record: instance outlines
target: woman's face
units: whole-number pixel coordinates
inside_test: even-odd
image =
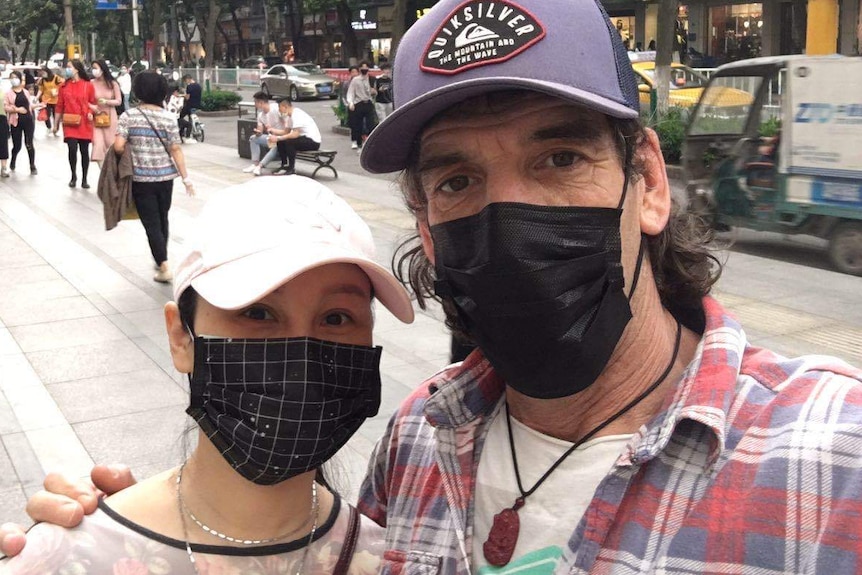
[[[70,78],[74,77],[77,73],[77,71],[74,66],[70,64],[66,66],[66,77]]]
[[[309,337],[332,342],[368,346],[372,345],[373,314],[371,308],[372,296],[371,283],[367,275],[355,264],[337,263],[324,265],[310,270],[289,281],[258,301],[238,310],[227,310],[215,307],[199,296],[196,310],[194,330],[197,335],[242,338],[280,338]],[[189,335],[183,326],[176,324],[179,320],[175,304],[171,303],[166,306],[166,320],[175,365],[181,372],[190,373],[193,366],[193,346],[188,345]]]

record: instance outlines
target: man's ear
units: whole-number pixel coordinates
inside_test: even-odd
[[[643,167],[642,179],[644,188],[640,199],[641,203],[639,212],[641,231],[645,234],[653,236],[658,235],[666,226],[670,216],[671,208],[671,191],[664,160],[661,150],[658,136],[654,130],[646,128],[646,140],[639,145],[637,152],[640,156]]]
[[[169,302],[165,305],[164,312],[167,333],[168,335],[171,355],[175,368],[182,373],[192,373],[194,365],[194,343],[191,335],[181,320],[179,310],[175,302]]]
[[[433,266],[435,263],[433,241],[428,224],[426,219],[420,215],[417,225],[419,234],[421,241],[423,250],[427,258]]]

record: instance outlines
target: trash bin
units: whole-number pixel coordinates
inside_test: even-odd
[[[241,119],[243,118],[237,120],[237,148],[240,158],[250,159],[251,157],[250,139],[254,134],[254,130],[257,124],[255,119]]]
[[[237,104],[238,117],[237,128],[237,148],[239,156],[246,159],[251,159],[251,152],[249,138],[253,135],[256,122],[255,105],[253,101],[242,101]],[[249,118],[245,115],[250,112]]]

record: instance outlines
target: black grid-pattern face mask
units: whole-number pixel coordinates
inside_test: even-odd
[[[271,485],[320,466],[339,450],[367,418],[376,415],[379,409],[381,384],[379,366],[381,348],[337,343],[308,338],[264,339],[215,338],[203,336],[194,338],[195,367],[190,379],[191,401],[187,413],[195,419],[210,440],[239,474],[256,484]]]

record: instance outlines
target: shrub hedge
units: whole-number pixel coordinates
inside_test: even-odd
[[[229,110],[235,107],[242,99],[240,95],[234,92],[217,89],[208,91],[204,91],[202,95],[201,104],[202,111],[212,111]]]

